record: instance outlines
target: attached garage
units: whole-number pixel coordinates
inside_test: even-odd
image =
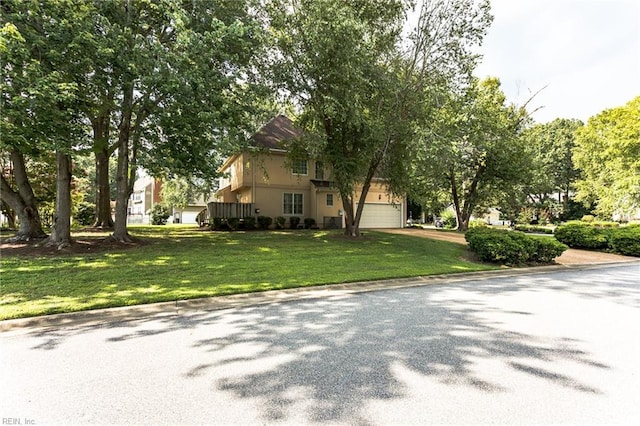
[[[403,227],[403,204],[387,204],[365,203],[360,224],[360,229],[375,228],[399,228]]]

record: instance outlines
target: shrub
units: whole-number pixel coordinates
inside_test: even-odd
[[[527,233],[553,234],[553,229],[542,226],[528,225],[516,225],[515,230]]]
[[[300,217],[292,216],[289,219],[291,229],[297,229],[298,226],[300,222]]]
[[[305,218],[304,220],[304,224],[306,229],[310,229],[315,226],[316,222],[314,218]]]
[[[258,228],[260,229],[267,230],[271,225],[273,221],[274,220],[270,217],[266,216],[258,216],[257,220]]]
[[[241,219],[233,217],[235,218],[227,218],[226,221],[228,228],[232,231],[234,231],[238,229],[240,224],[240,220]]]
[[[490,262],[503,263],[509,265],[515,265],[527,263],[550,263],[558,256],[569,247],[550,238],[529,236],[519,231],[506,231],[488,228],[472,228],[464,235],[471,250],[477,254],[481,260]]]
[[[486,227],[488,227],[488,225],[485,220],[479,219],[473,219],[475,220],[471,220],[469,224],[469,228]]]
[[[95,205],[91,203],[85,202],[84,201],[78,204],[77,211],[74,216],[75,221],[79,224],[83,226],[90,226],[94,224],[95,218]]]
[[[245,230],[254,230],[256,227],[256,218],[252,216],[247,216],[242,219],[242,225]]]
[[[442,221],[445,229],[455,229],[457,226],[457,219],[455,213],[448,209],[441,212],[440,215]]]
[[[611,231],[609,237],[610,247],[616,252],[624,255],[635,256],[640,256],[640,226],[630,226],[622,227]]]
[[[168,208],[159,204],[155,204],[151,210],[151,225],[166,225],[168,219],[170,215]]]
[[[593,222],[595,221],[595,217],[592,215],[583,215],[581,219],[582,222]]]
[[[285,217],[279,216],[275,218],[276,229],[284,229],[285,224],[286,220]]]
[[[211,226],[212,230],[218,231],[222,230],[226,228],[226,223],[223,218],[219,217],[214,217],[211,223]]]
[[[559,256],[569,248],[565,245],[552,238],[541,237],[536,239],[534,236],[534,253],[531,259],[536,259],[534,261],[538,263],[552,263],[555,258]]]
[[[573,248],[606,249],[608,246],[608,231],[604,229],[583,224],[575,223],[559,226],[554,233],[556,239],[561,242]]]

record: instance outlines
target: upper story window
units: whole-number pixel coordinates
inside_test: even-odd
[[[320,180],[324,180],[324,166],[323,162],[319,161],[316,161],[315,166],[315,179]]]
[[[308,164],[307,160],[292,160],[292,174],[299,175],[308,175]]]

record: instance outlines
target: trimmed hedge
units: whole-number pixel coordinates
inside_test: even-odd
[[[266,216],[258,216],[257,221],[259,229],[268,230],[271,225],[273,221],[272,217]]]
[[[608,237],[611,228],[606,229],[584,224],[572,223],[570,224],[560,226],[555,230],[554,235],[557,240],[573,248],[583,248],[601,250],[609,248]]]
[[[610,251],[625,255],[636,256],[640,256],[640,226],[635,225],[631,225],[620,227],[597,227],[590,224],[571,223],[558,227],[555,232],[555,236],[557,240],[564,243],[573,248],[577,248],[592,249],[604,251]]]
[[[629,226],[620,228],[610,231],[610,236],[609,243],[612,249],[616,252],[624,255],[635,256],[640,256],[640,226],[633,226]]]
[[[553,234],[554,230],[551,228],[546,227],[542,226],[530,225],[516,225],[514,230],[521,231],[527,233]]]
[[[507,231],[488,228],[473,228],[466,232],[465,237],[471,250],[475,252],[483,261],[514,265],[533,263],[552,263],[554,259],[562,254],[569,247],[551,238],[530,236],[518,231]]]

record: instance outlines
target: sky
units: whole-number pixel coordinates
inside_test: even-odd
[[[521,105],[539,91],[526,108],[530,111],[539,108],[532,116],[537,123],[545,123],[558,118],[577,118],[586,123],[588,118],[610,108],[621,106],[640,95],[640,0],[491,0],[494,19],[480,51],[484,58],[474,74],[481,78],[492,76],[499,78],[508,101]]]

